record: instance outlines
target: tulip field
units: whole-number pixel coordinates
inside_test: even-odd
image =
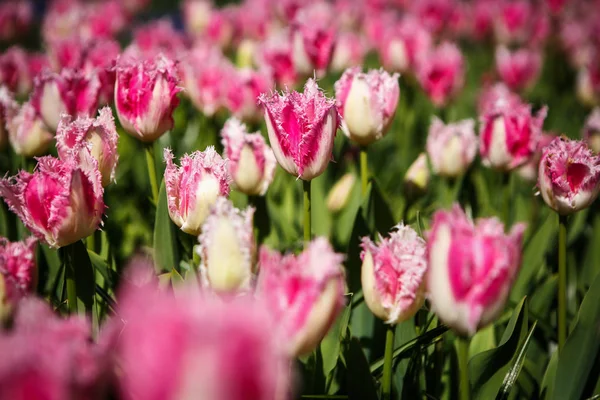
[[[0,400],[280,400],[505,399],[600,400],[600,150],[600,2],[596,0],[214,0],[153,1],[149,0],[12,0],[0,4]]]

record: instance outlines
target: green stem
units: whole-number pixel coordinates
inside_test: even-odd
[[[304,240],[307,244],[311,239],[311,182],[309,179],[308,181],[303,181],[304,207]]]
[[[567,240],[566,216],[559,215],[559,237],[558,260],[558,271],[559,275],[558,290],[558,348],[560,352],[564,346],[567,337],[566,304],[567,276],[566,254]]]
[[[152,194],[153,203],[157,206],[158,200],[158,187],[156,171],[154,155],[154,149],[153,142],[145,144],[146,159],[148,170],[148,174],[150,182]]]
[[[393,325],[387,325],[386,338],[385,350],[384,355],[383,376],[382,381],[382,400],[391,400],[391,391],[392,371],[393,357],[394,337],[396,325],[392,324]]]
[[[512,211],[514,207],[513,202],[513,198],[515,191],[515,186],[516,182],[514,173],[509,172],[505,175],[504,202],[504,221],[508,229],[512,224]]]
[[[67,294],[67,303],[68,309],[70,314],[76,314],[78,310],[77,303],[77,293],[75,276],[75,272],[73,262],[73,256],[72,252],[73,244],[60,248],[59,253],[62,263],[65,269],[65,283]]]
[[[368,155],[366,147],[361,147],[360,152],[360,159],[361,181],[361,194],[364,198],[367,192],[369,178],[368,173]]]
[[[470,400],[470,392],[469,373],[468,369],[469,347],[469,338],[458,338],[458,356],[460,379],[460,400]]]

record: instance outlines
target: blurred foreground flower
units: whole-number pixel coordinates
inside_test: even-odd
[[[344,303],[344,271],[342,266],[343,256],[335,253],[325,238],[317,238],[312,241],[300,255],[296,256],[292,254],[282,255],[265,247],[261,248],[259,256],[259,274],[257,286],[257,296],[265,302],[286,342],[286,348],[290,356],[306,355],[316,348],[334,322]]]
[[[227,161],[222,159],[211,145],[203,152],[197,151],[189,155],[184,155],[180,160],[180,168],[173,163],[173,154],[169,148],[164,150],[164,159],[167,164],[165,172],[164,179],[167,195],[169,214],[173,222],[185,232],[194,235],[199,235],[201,227],[218,197],[229,195],[231,178],[227,170]]]
[[[265,195],[266,192],[273,179],[276,165],[275,157],[272,150],[266,143],[260,132],[249,134],[245,125],[234,118],[230,118],[225,124],[221,132],[222,140],[225,156],[229,160],[228,164],[229,172],[237,189],[242,192],[248,195]]]
[[[538,77],[541,68],[542,56],[538,51],[530,49],[524,48],[512,52],[504,46],[499,46],[496,51],[496,67],[501,78],[511,90],[521,90],[530,88],[534,84]]]
[[[25,102],[18,110],[15,115],[7,118],[6,125],[8,132],[8,137],[11,145],[16,154],[28,157],[41,156],[47,152],[51,142],[55,136],[47,130],[46,126],[30,102]]]
[[[11,311],[20,299],[35,291],[37,283],[38,274],[35,256],[35,248],[38,241],[33,237],[29,237],[23,241],[15,242],[10,242],[6,238],[0,237],[0,319],[5,318]]]
[[[371,312],[388,324],[396,324],[412,317],[419,310],[425,299],[425,282],[424,277],[427,269],[426,250],[426,243],[411,227],[398,224],[387,238],[380,237],[378,246],[368,237],[363,237],[361,257],[362,261],[361,274],[362,287],[365,301]]]
[[[303,93],[286,91],[282,93],[263,94],[258,98],[265,110],[265,117],[270,143],[276,159],[281,167],[289,173],[307,181],[319,176],[325,169],[331,158],[335,134],[339,125],[339,117],[334,100],[326,97],[313,79],[309,79],[305,85]]]
[[[547,205],[562,215],[567,215],[587,207],[596,199],[600,191],[600,158],[591,151],[584,142],[557,137],[546,148],[539,164],[538,185],[541,195]]]
[[[474,223],[465,214],[459,205],[455,204],[451,211],[439,210],[433,216],[432,228],[427,235],[427,248],[429,267],[427,278],[427,296],[440,320],[460,334],[472,336],[478,330],[494,320],[502,312],[513,282],[520,267],[522,236],[525,228],[524,224],[515,224],[509,234],[505,234],[503,224],[496,217],[481,219]]]
[[[587,118],[584,125],[582,134],[583,138],[587,143],[590,148],[596,153],[600,153],[600,108],[596,106]]]
[[[59,248],[75,242],[90,235],[99,227],[104,210],[103,189],[99,171],[87,168],[82,165],[93,165],[93,161],[83,159],[81,166],[73,159],[62,160],[48,156],[37,159],[38,164],[33,174],[21,170],[15,177],[0,179],[0,196],[4,198],[10,209],[21,219],[25,226],[41,240],[52,247]]]
[[[400,90],[398,82],[399,74],[390,74],[383,70],[371,70],[364,74],[358,66],[346,70],[339,80],[335,84],[335,91],[338,111],[342,117],[341,127],[346,135],[361,146],[366,146],[381,138],[386,134],[395,114],[400,96]]]
[[[478,143],[474,130],[475,124],[474,120],[470,119],[465,120],[454,123],[444,124],[438,117],[433,117],[429,130],[426,145],[427,152],[432,165],[434,173],[447,177],[457,177],[465,172],[473,161],[476,155]]]
[[[454,43],[444,42],[423,55],[419,60],[417,64],[417,77],[423,89],[436,107],[442,107],[446,106],[450,99],[462,88],[464,81],[464,63],[462,54],[459,48]]]

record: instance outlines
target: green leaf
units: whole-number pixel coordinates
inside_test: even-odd
[[[62,294],[62,265],[62,264],[57,251],[48,247],[48,246],[39,242],[38,247],[41,251],[41,255],[43,255],[44,262],[43,277],[42,274],[42,264],[40,259],[38,257],[38,264],[40,267],[40,283],[44,282],[42,293],[46,295],[53,293],[58,295],[55,297],[59,299],[63,296],[57,293],[59,289]]]
[[[501,340],[497,348],[481,353],[472,358],[469,363],[470,376],[474,399],[489,399],[494,397],[498,391],[508,371],[512,361],[516,356],[521,343],[524,341],[527,335],[527,314],[526,299],[523,299],[515,309]]]
[[[110,269],[106,261],[99,255],[93,251],[88,249],[88,255],[93,266],[96,271],[100,273],[110,287],[114,286],[116,279],[114,275],[114,271]]]
[[[368,363],[359,341],[356,337],[352,337],[349,343],[345,358],[347,363],[347,387],[349,396],[349,400],[378,400],[378,397],[375,383],[370,373]]]
[[[82,240],[76,242],[60,249],[63,256],[63,262],[66,268],[72,268],[74,272],[77,298],[77,307],[80,313],[84,312],[90,314],[94,312],[94,307],[96,288],[94,268],[91,261],[86,247]]]
[[[554,388],[551,399],[561,400],[566,399],[577,399],[581,397],[594,363],[599,354],[600,342],[600,331],[599,327],[600,315],[600,273],[588,291],[583,300],[571,332],[559,357],[554,384]]]
[[[179,257],[176,238],[175,226],[171,220],[168,211],[168,205],[164,179],[159,190],[159,198],[156,212],[156,216],[154,230],[154,261],[157,272],[170,271],[179,265]]]
[[[323,373],[329,382],[330,374],[334,369],[337,364],[340,354],[341,342],[347,330],[351,311],[352,304],[350,300],[345,308],[321,343],[321,351],[323,362]]]
[[[478,331],[471,339],[469,345],[469,352],[470,358],[478,354],[495,348],[497,344],[495,333],[495,327],[492,323],[486,327]]]
[[[600,213],[597,213],[594,217],[591,233],[588,239],[587,247],[584,258],[583,258],[581,274],[580,273],[581,282],[587,287],[592,284],[594,279],[600,272],[600,246],[598,245],[600,242]]]
[[[384,236],[396,223],[386,200],[384,198],[375,179],[372,179],[369,185],[368,190],[361,208],[363,213],[363,216],[371,233],[379,232]]]

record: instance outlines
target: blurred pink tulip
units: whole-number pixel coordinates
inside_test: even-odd
[[[61,115],[65,113],[74,116],[90,116],[96,113],[98,105],[100,92],[100,82],[96,73],[87,73],[82,70],[64,69],[59,73],[46,72],[36,78],[34,82],[34,90],[31,99],[31,103],[51,131],[56,131]]]
[[[334,138],[339,125],[340,118],[335,105],[335,100],[326,97],[313,79],[309,79],[305,85],[303,93],[286,91],[282,93],[263,94],[258,98],[265,110],[265,117],[270,143],[276,159],[281,167],[289,173],[307,181],[319,176],[324,171],[332,156]]]
[[[491,35],[493,27],[493,22],[498,3],[496,0],[476,0],[472,6],[472,22],[473,26],[472,26],[474,38],[481,40],[486,38]]]
[[[176,30],[171,20],[164,18],[149,22],[135,29],[133,41],[130,47],[136,48],[135,56],[142,58],[154,58],[161,54],[165,55],[172,60],[177,60],[179,55],[186,49],[186,41],[184,35],[180,32]]]
[[[140,60],[124,58],[117,63],[115,91],[115,108],[122,126],[128,133],[144,142],[153,142],[174,126],[174,121],[172,115],[173,111],[179,103],[177,95],[181,88],[177,86],[178,80],[174,62],[159,54],[156,58]]]
[[[224,154],[229,161],[228,165],[229,171],[236,189],[248,195],[265,195],[266,192],[274,177],[275,168],[277,163],[272,150],[266,143],[260,132],[249,134],[245,125],[235,118],[231,118],[225,124],[221,132]]]
[[[26,96],[31,91],[33,84],[33,77],[30,73],[29,62],[29,55],[23,48],[16,46],[12,46],[0,55],[0,85],[4,85],[12,92],[19,96]]]
[[[428,53],[432,45],[432,37],[419,20],[411,16],[406,16],[397,23],[386,30],[382,41],[378,44],[383,64],[386,69],[399,72],[414,72],[419,55]]]
[[[366,41],[364,37],[353,32],[342,32],[338,34],[336,45],[334,49],[331,61],[331,71],[340,72],[347,68],[362,65],[367,49]]]
[[[230,68],[231,72],[225,88],[225,104],[234,116],[244,121],[251,122],[255,122],[261,119],[262,115],[262,111],[258,103],[258,98],[260,94],[273,90],[274,86],[271,76],[264,71],[258,71],[247,68],[240,69]]]
[[[200,233],[201,227],[219,196],[229,196],[231,178],[227,169],[227,160],[223,160],[210,145],[204,152],[197,151],[189,155],[184,155],[180,160],[180,168],[173,163],[173,154],[169,148],[164,150],[164,159],[167,164],[164,177],[167,194],[169,214],[174,223],[185,232],[196,236]]]
[[[426,252],[426,243],[412,228],[401,223],[395,227],[386,239],[380,236],[378,246],[368,237],[363,237],[361,246],[363,250],[361,254],[362,263],[361,272],[362,287],[365,301],[371,312],[388,324],[396,324],[414,316],[425,301],[425,275],[427,267]]]
[[[274,79],[280,87],[294,86],[297,80],[297,75],[292,56],[292,47],[288,37],[289,34],[286,30],[272,35],[262,44],[258,59],[258,64],[270,71]]]
[[[556,137],[544,150],[542,158],[539,164],[538,185],[541,195],[547,205],[562,215],[567,215],[587,207],[597,198],[600,191],[600,158],[591,151],[584,142],[572,140],[562,137]]]
[[[600,108],[596,106],[586,119],[582,132],[582,137],[587,143],[590,148],[596,153],[600,153]]]
[[[257,286],[257,296],[264,301],[274,319],[278,324],[278,330],[284,338],[289,356],[295,356],[307,354],[316,348],[336,319],[344,304],[344,272],[342,266],[343,256],[335,253],[325,238],[317,238],[312,241],[300,255],[296,256],[291,254],[283,255],[262,247],[259,256],[259,266],[260,270]]]
[[[15,1],[9,1],[0,3],[0,41],[9,42],[21,36],[23,36],[30,27],[33,20],[34,8],[31,0],[17,0]]]
[[[478,141],[475,131],[475,121],[471,119],[464,120],[453,123],[444,124],[439,118],[433,117],[429,130],[426,145],[427,152],[432,166],[433,172],[441,176],[450,177],[457,177],[466,172],[473,161],[477,153]]]
[[[208,23],[205,29],[205,37],[207,41],[223,49],[229,47],[235,35],[235,14],[230,7],[221,8],[213,10],[209,15]]]
[[[18,103],[16,103],[8,89],[4,86],[0,85],[0,150],[3,150],[8,142],[8,123],[13,119],[19,108]]]
[[[505,234],[503,223],[496,218],[479,219],[474,224],[456,203],[450,211],[438,211],[433,214],[432,227],[427,236],[428,271],[427,276],[427,295],[433,309],[442,322],[461,334],[472,336],[479,329],[494,321],[503,310],[513,282],[520,267],[522,238],[525,227],[522,223],[514,225],[509,234]]]
[[[210,21],[210,15],[213,11],[213,5],[211,1],[207,0],[184,0],[181,6],[185,30],[190,36],[195,37],[203,35]]]
[[[517,0],[513,1],[504,1],[500,2],[498,13],[496,18],[494,18],[494,30],[497,42],[504,44],[517,43],[522,43],[527,40],[528,30],[533,26],[532,21],[534,12],[532,3],[526,0]]]
[[[18,108],[12,117],[8,117],[6,121],[6,128],[8,132],[8,138],[11,145],[16,154],[26,157],[31,157],[40,156],[46,154],[49,148],[51,142],[54,138],[54,134],[48,131],[44,123],[30,102],[27,102]]]
[[[539,166],[539,163],[543,154],[545,148],[553,141],[557,134],[551,133],[542,133],[536,149],[534,155],[530,159],[530,160],[518,168],[516,171],[522,179],[528,182],[537,182]]]
[[[355,67],[346,70],[341,77],[335,84],[335,91],[338,111],[342,117],[341,127],[344,133],[352,140],[363,147],[381,138],[386,134],[395,115],[400,95],[399,81],[399,74],[390,74],[382,69],[376,70],[370,70],[366,73],[362,72],[360,67]]]
[[[456,45],[448,42],[444,42],[424,55],[418,62],[417,73],[417,77],[422,87],[436,107],[444,107],[453,96],[462,88],[464,81],[464,63],[462,54]]]
[[[73,243],[92,234],[100,225],[102,216],[104,212],[103,190],[99,171],[93,171],[76,163],[73,159],[62,160],[47,156],[36,159],[38,163],[36,171],[32,174],[22,170],[16,176],[0,180],[0,194],[13,212],[19,217],[26,227],[42,241],[52,247],[57,248]]]
[[[22,298],[35,291],[37,283],[38,274],[35,256],[35,249],[37,242],[36,238],[30,237],[20,242],[10,242],[6,238],[0,237],[0,317],[5,317]]]
[[[520,49],[512,52],[502,45],[496,49],[496,67],[501,78],[511,90],[521,90],[529,88],[534,84],[538,77],[541,67],[542,56],[538,51],[525,48]]]
[[[453,10],[457,5],[451,0],[423,0],[416,2],[410,4],[414,7],[414,12],[424,26],[431,32],[435,34],[439,34],[443,31],[450,19]]]
[[[56,137],[58,154],[63,159],[73,157],[81,162],[81,153],[86,153],[97,161],[97,167],[101,175],[102,186],[105,187],[111,182],[115,180],[115,173],[118,160],[117,144],[118,140],[118,136],[112,112],[108,106],[99,110],[99,114],[97,118],[81,117],[74,120],[69,116],[63,115],[58,127]]]

